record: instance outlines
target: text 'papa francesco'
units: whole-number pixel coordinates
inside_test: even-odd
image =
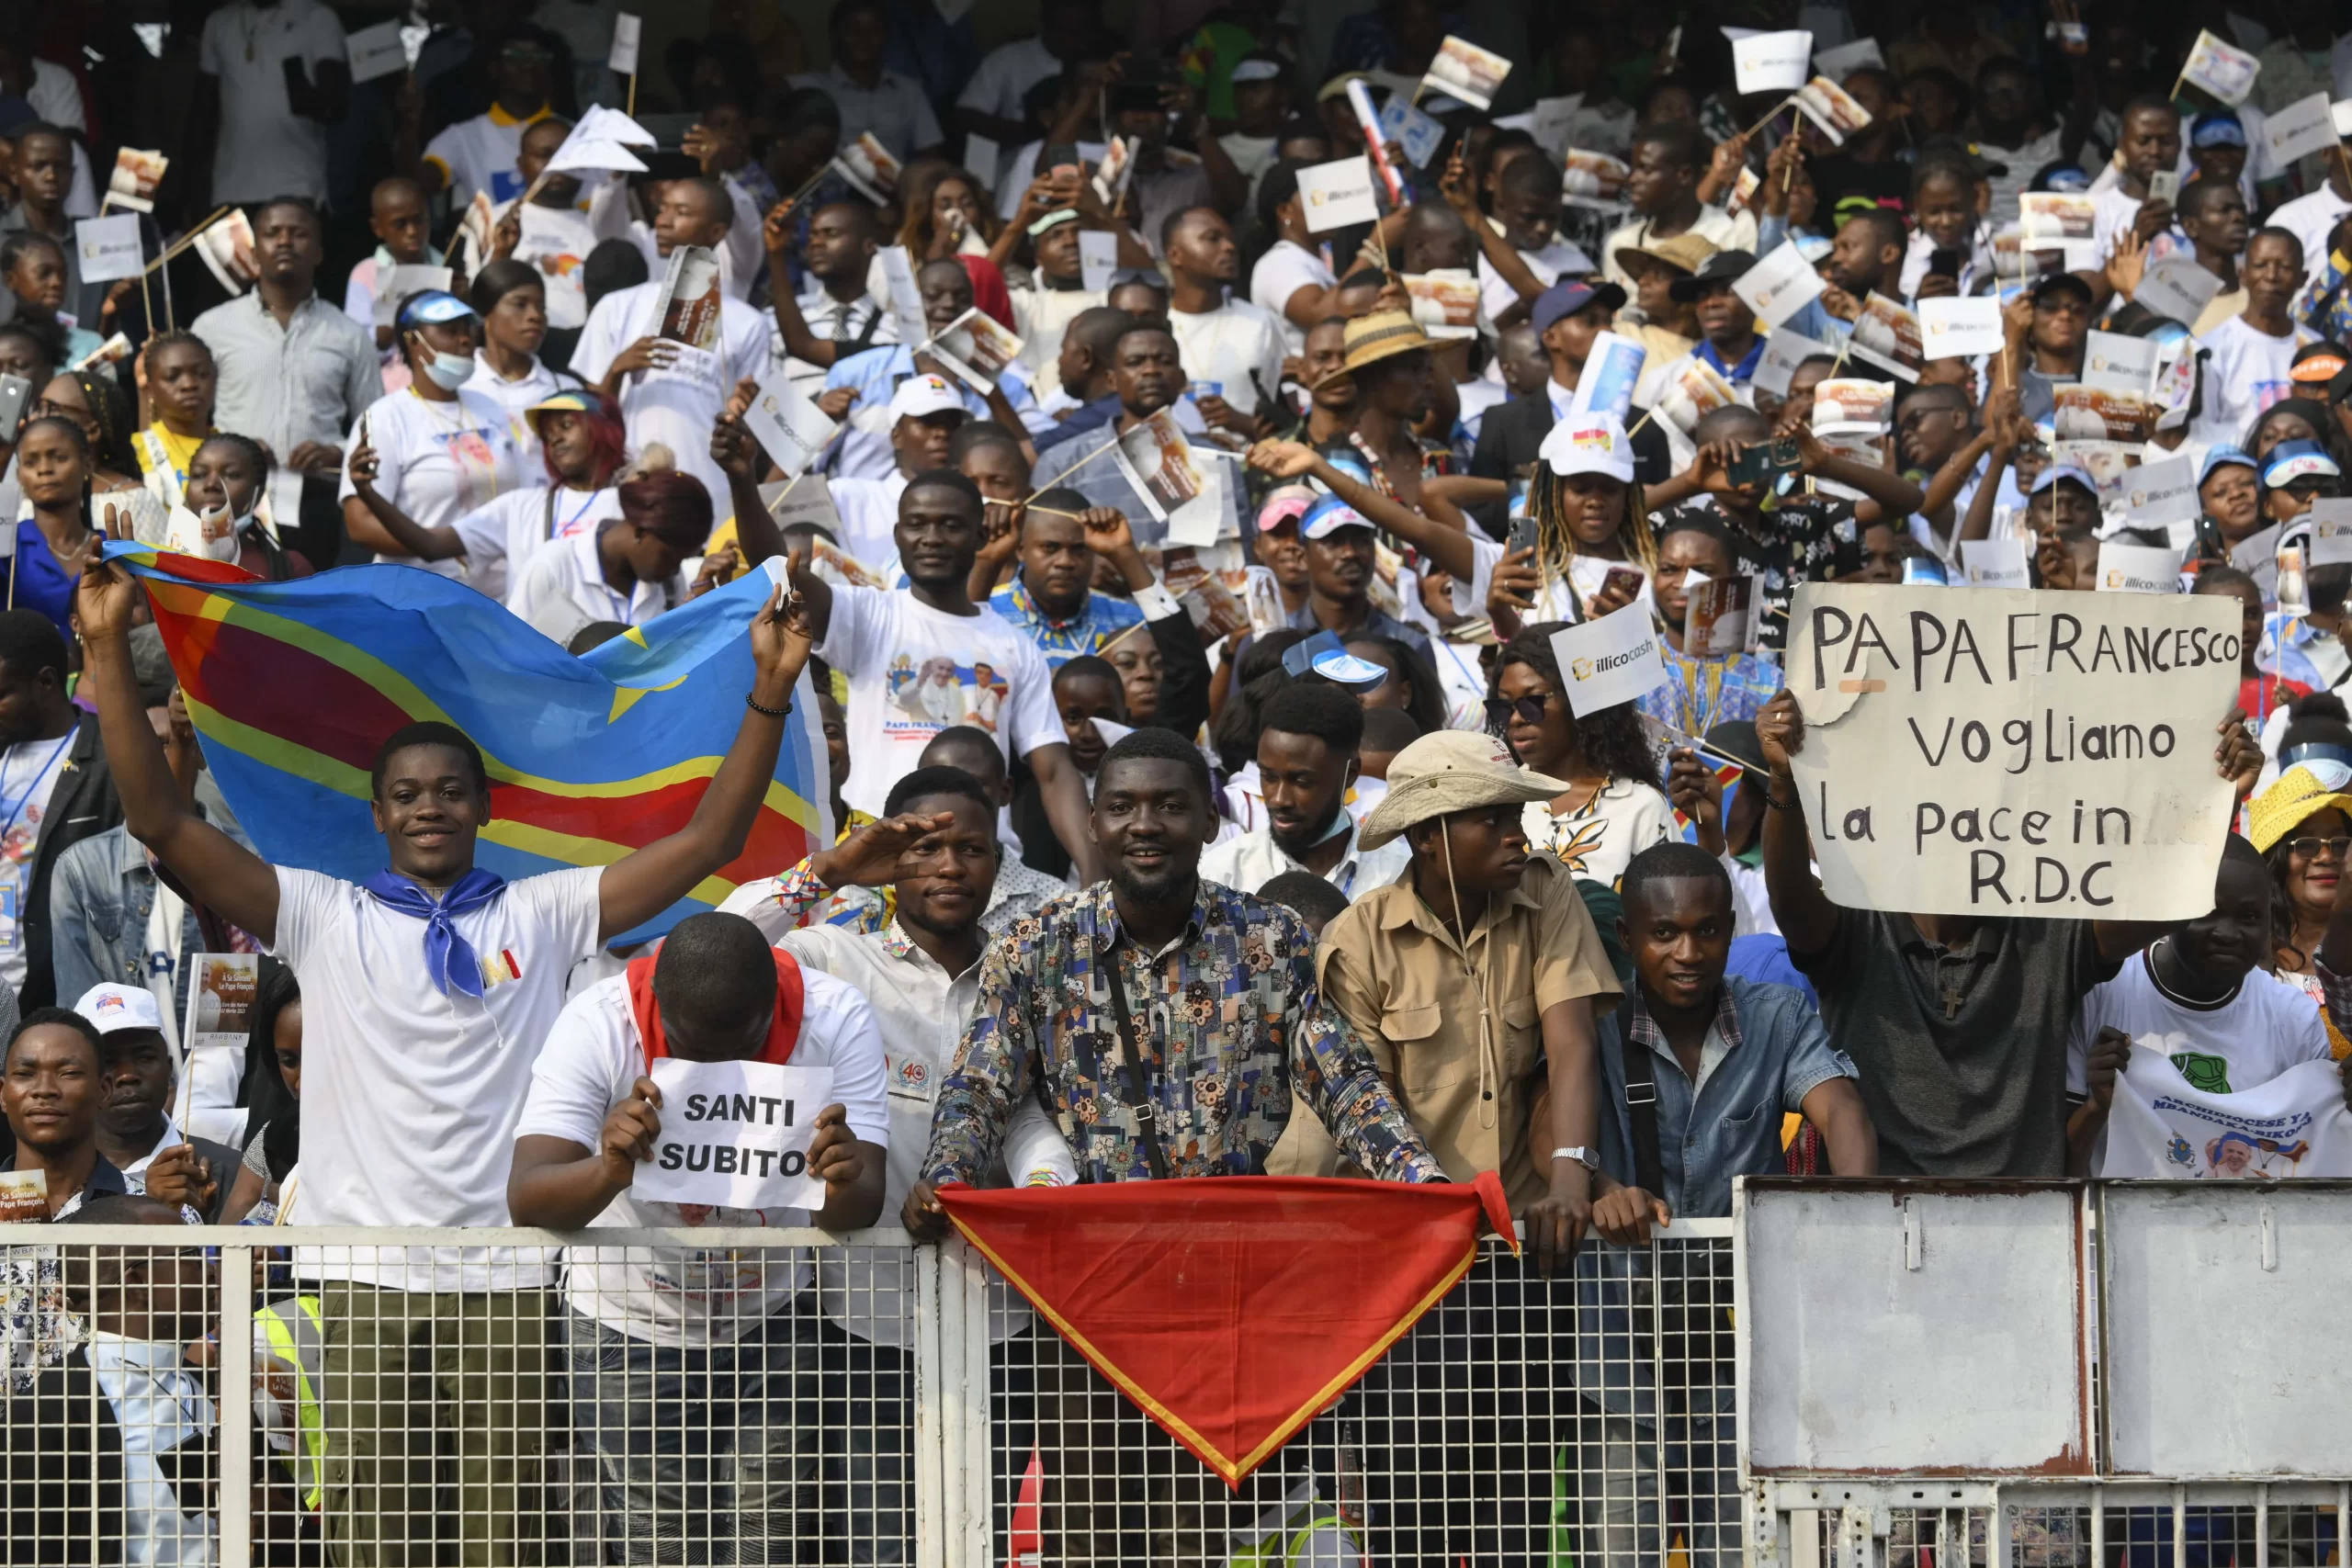
[[[1988,649],[1967,616],[1919,609],[1906,614],[1910,689],[1919,694],[1930,680],[1948,685],[1969,674],[1984,686],[1996,684],[1996,667],[2008,682],[2068,668],[2079,674],[2165,674],[2218,664],[2235,668],[2240,660],[2241,637],[2237,632],[2154,626],[2100,626],[2086,645],[2083,620],[2063,610],[2004,615],[2001,637]],[[1905,660],[1867,611],[1858,616],[1824,604],[1812,610],[1813,685],[1817,691],[1864,668],[1868,654],[1874,649],[1900,673]],[[1846,648],[1843,667],[1832,671],[1832,650]]]

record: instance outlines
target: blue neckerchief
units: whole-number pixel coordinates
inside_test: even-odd
[[[487,906],[503,891],[503,878],[477,866],[458,880],[437,903],[413,882],[388,870],[376,873],[362,885],[370,895],[389,908],[426,921],[424,950],[428,973],[436,988],[446,994],[452,988],[477,998],[483,995],[481,969],[476,953],[454,926],[454,917]]]
[[[1747,354],[1735,366],[1726,364],[1710,341],[1702,338],[1696,348],[1696,355],[1735,385],[1744,385],[1751,381],[1760,360],[1764,348],[1764,335],[1759,334]]]

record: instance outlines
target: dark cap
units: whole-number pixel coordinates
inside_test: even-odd
[[[2073,273],[2062,271],[2041,276],[2031,287],[2030,299],[2038,305],[2046,295],[2057,290],[2066,290],[2075,295],[2087,306],[2096,302],[2090,285]]]
[[[1565,280],[1553,285],[1538,296],[1531,307],[1530,321],[1539,336],[1555,323],[1598,302],[1613,313],[1627,302],[1626,291],[1618,284]]]
[[[1710,288],[1739,278],[1757,265],[1757,257],[1747,251],[1735,249],[1717,252],[1706,259],[1692,276],[1675,279],[1669,286],[1669,296],[1678,302],[1689,303],[1695,300]]]

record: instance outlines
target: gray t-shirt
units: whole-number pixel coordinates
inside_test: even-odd
[[[2102,960],[2088,922],[2027,919],[1986,919],[1965,946],[1944,950],[1927,941],[1906,915],[1848,908],[1825,951],[1790,958],[1814,982],[1832,1046],[1855,1062],[1864,1101],[1877,1132],[1883,1174],[1978,1178],[2056,1178],[2064,1176],[2066,1054],[2070,1031],[2086,992],[2119,968]]]

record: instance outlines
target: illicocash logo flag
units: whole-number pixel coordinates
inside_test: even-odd
[[[582,656],[574,657],[490,597],[438,574],[390,564],[344,568],[290,582],[260,582],[232,566],[115,542],[106,551],[143,582],[212,775],[259,852],[270,862],[360,881],[386,863],[370,816],[370,768],[380,742],[405,725],[430,719],[456,725],[481,748],[492,785],[492,819],[481,831],[478,863],[511,880],[562,867],[607,864],[684,826],[739,729],[754,671],[748,626],[775,591],[769,572],[753,571]],[[831,839],[826,752],[810,687],[803,676],[770,787],[743,853],[646,926],[615,939],[615,946],[648,940],[690,914],[715,908],[741,882],[778,873]]]

